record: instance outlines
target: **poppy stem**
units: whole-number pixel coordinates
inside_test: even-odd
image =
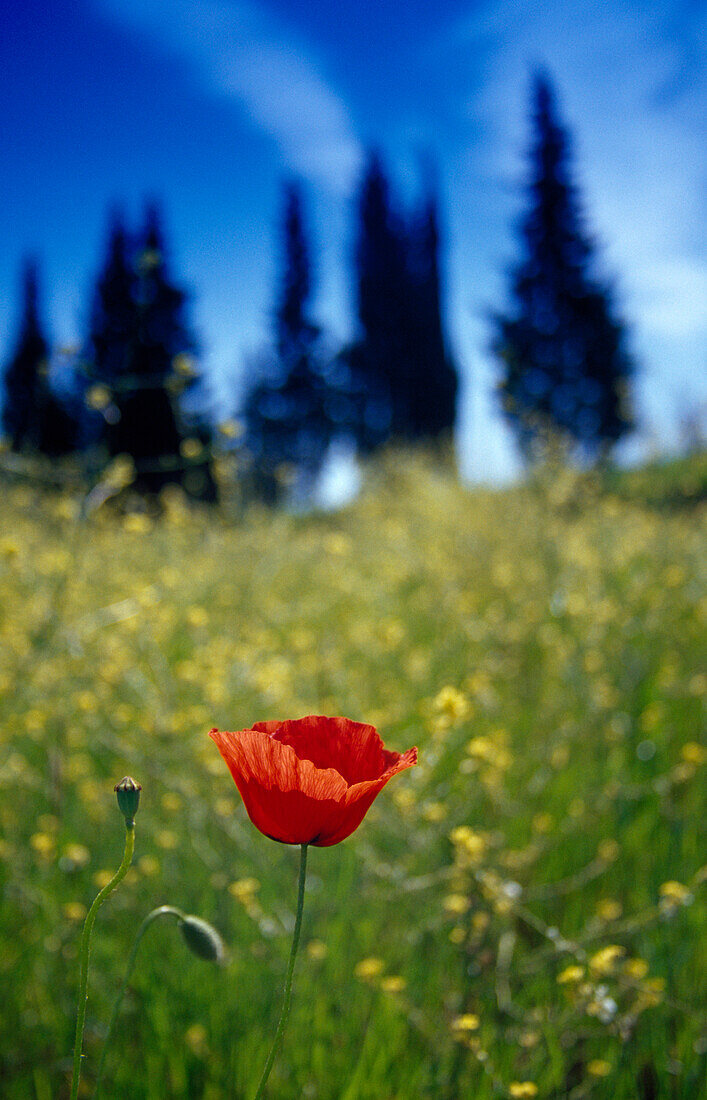
[[[275,1059],[281,1045],[290,1009],[293,976],[295,963],[300,937],[304,900],[307,858],[307,844],[302,844],[299,874],[297,909],[291,949],[285,983],[282,1009],[274,1040],[264,1068],[262,1076],[254,1100],[259,1100],[264,1094],[265,1087]]]
[[[94,1100],[98,1098],[100,1091],[107,1050],[116,1024],[120,1008],[133,968],[142,937],[154,920],[162,916],[175,916],[179,920],[184,920],[184,914],[177,908],[167,905],[163,905],[150,912],[145,918],[139,928],[131,949],[122,983],[115,999],[110,1020],[106,1034],[96,1076]]]
[[[126,820],[126,839],[123,859],[117,872],[96,897],[90,908],[84,925],[80,948],[80,970],[77,1015],[73,1060],[73,1069],[71,1093],[71,1100],[77,1100],[81,1073],[82,1049],[88,991],[88,973],[90,950],[90,938],[98,909],[126,875],[131,863],[134,849],[134,837],[135,831],[134,820]]]

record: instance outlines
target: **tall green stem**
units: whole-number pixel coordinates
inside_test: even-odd
[[[101,905],[126,875],[131,863],[134,849],[134,821],[126,821],[126,838],[123,860],[116,874],[99,893],[90,908],[84,924],[80,948],[80,971],[76,1029],[74,1046],[71,1100],[77,1100],[80,1080],[83,1038],[88,990],[88,972],[90,949],[90,939],[97,912]]]
[[[276,1056],[281,1045],[290,1009],[293,976],[295,963],[300,937],[304,899],[307,858],[307,844],[302,844],[301,849],[301,855],[299,875],[297,908],[293,939],[289,960],[284,990],[283,1005],[276,1033],[254,1100],[259,1100],[264,1094],[265,1087]]]
[[[123,980],[115,1000],[97,1071],[94,1095],[94,1100],[98,1100],[106,1056],[108,1048],[127,986],[130,979],[141,940],[144,934],[152,922],[162,916],[174,916],[179,920],[184,920],[184,914],[178,909],[171,906],[166,905],[156,908],[147,915],[138,929],[128,960]]]

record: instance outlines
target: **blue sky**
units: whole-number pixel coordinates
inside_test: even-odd
[[[85,334],[91,287],[104,250],[108,207],[117,199],[137,222],[145,195],[163,198],[174,272],[194,296],[190,315],[203,347],[203,362],[225,412],[244,362],[266,335],[278,262],[280,190],[284,176],[298,174],[306,186],[320,321],[343,339],[351,332],[350,258],[353,242],[353,197],[366,148],[377,145],[402,195],[414,197],[420,153],[431,153],[438,167],[445,241],[444,260],[449,334],[463,378],[459,447],[466,474],[484,480],[502,477],[512,466],[512,451],[490,397],[494,368],[487,355],[486,310],[504,301],[505,269],[514,256],[513,222],[522,208],[529,73],[545,64],[556,81],[563,115],[574,135],[576,169],[590,225],[601,245],[605,270],[615,278],[641,370],[638,398],[646,435],[672,445],[679,421],[707,404],[707,211],[704,142],[707,111],[707,17],[696,0],[614,0],[613,4],[570,0],[407,0],[42,0],[26,0],[3,7],[0,27],[1,147],[0,352],[6,357],[15,338],[18,264],[28,250],[41,257],[46,321],[54,342],[75,345]]]

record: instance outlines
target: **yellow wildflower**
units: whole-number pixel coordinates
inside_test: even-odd
[[[87,910],[86,906],[77,901],[72,901],[64,905],[63,910],[64,914],[69,920],[79,922],[86,918]]]
[[[514,1082],[509,1085],[509,1096],[516,1100],[530,1100],[538,1095],[538,1088],[533,1082],[527,1081],[521,1082]]]
[[[698,765],[704,764],[707,760],[707,749],[703,746],[696,742],[688,742],[682,746],[681,754],[684,761],[689,764]]]
[[[463,1032],[475,1031],[480,1027],[480,1019],[478,1015],[473,1013],[465,1013],[454,1018],[451,1022],[451,1027],[454,1031]]]
[[[659,889],[661,910],[665,913],[670,914],[680,906],[687,906],[692,902],[693,896],[690,890],[684,885],[677,881],[671,880],[663,883]]]
[[[42,857],[48,857],[53,854],[55,847],[55,839],[46,833],[34,833],[30,838],[30,844],[35,851]]]
[[[139,513],[130,513],[124,518],[123,525],[126,532],[137,534],[142,534],[150,531],[152,525],[150,518],[146,515]]]
[[[185,1033],[184,1038],[187,1045],[193,1053],[199,1057],[203,1057],[207,1052],[207,1033],[205,1027],[201,1024],[197,1023],[190,1026]]]
[[[87,407],[97,411],[102,411],[111,403],[112,397],[110,389],[104,385],[97,384],[90,387],[86,393],[85,400]]]
[[[566,984],[575,983],[581,980],[584,976],[585,971],[583,966],[574,964],[568,966],[561,971],[556,980],[560,984]]]
[[[618,945],[608,945],[594,954],[589,961],[589,966],[591,970],[600,975],[608,975],[612,973],[618,960],[625,955],[625,949]]]
[[[613,899],[606,898],[599,901],[597,908],[597,915],[601,920],[609,922],[618,919],[622,913],[622,907],[621,903]]]
[[[406,986],[406,980],[401,976],[394,975],[383,978],[381,982],[381,989],[385,992],[391,994],[396,994],[402,992]]]
[[[384,968],[384,964],[381,959],[374,957],[367,957],[360,961],[354,969],[354,973],[357,978],[366,981],[370,981],[378,977],[382,972]]]
[[[644,960],[640,958],[631,958],[624,961],[623,971],[626,976],[632,980],[636,981],[640,981],[645,978],[649,970],[648,963]]]
[[[226,439],[236,439],[244,433],[244,425],[240,422],[234,419],[229,419],[218,424],[218,432]]]
[[[612,838],[606,838],[600,842],[597,851],[597,857],[608,863],[613,862],[618,858],[620,851],[617,841]]]
[[[170,850],[175,849],[178,845],[178,838],[172,830],[162,829],[156,835],[156,841],[159,847],[165,850]]]
[[[90,860],[90,851],[83,845],[75,843],[66,846],[63,850],[63,857],[75,868],[84,867]]]
[[[446,912],[457,915],[466,912],[470,905],[469,898],[461,894],[450,894],[443,899],[443,906]]]
[[[612,1066],[609,1062],[603,1059],[592,1059],[587,1065],[587,1071],[591,1076],[600,1077],[606,1077],[611,1072]]]
[[[260,889],[260,884],[258,880],[252,877],[248,877],[235,881],[229,885],[228,889],[232,896],[241,901],[251,899],[256,892]]]
[[[434,700],[434,708],[451,723],[461,720],[468,715],[469,707],[469,701],[463,693],[451,685],[447,685],[440,690]]]

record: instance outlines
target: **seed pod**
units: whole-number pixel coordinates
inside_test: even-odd
[[[126,776],[113,788],[116,793],[119,808],[125,819],[126,825],[130,826],[134,824],[134,818],[139,806],[141,784],[137,783],[132,777]]]

